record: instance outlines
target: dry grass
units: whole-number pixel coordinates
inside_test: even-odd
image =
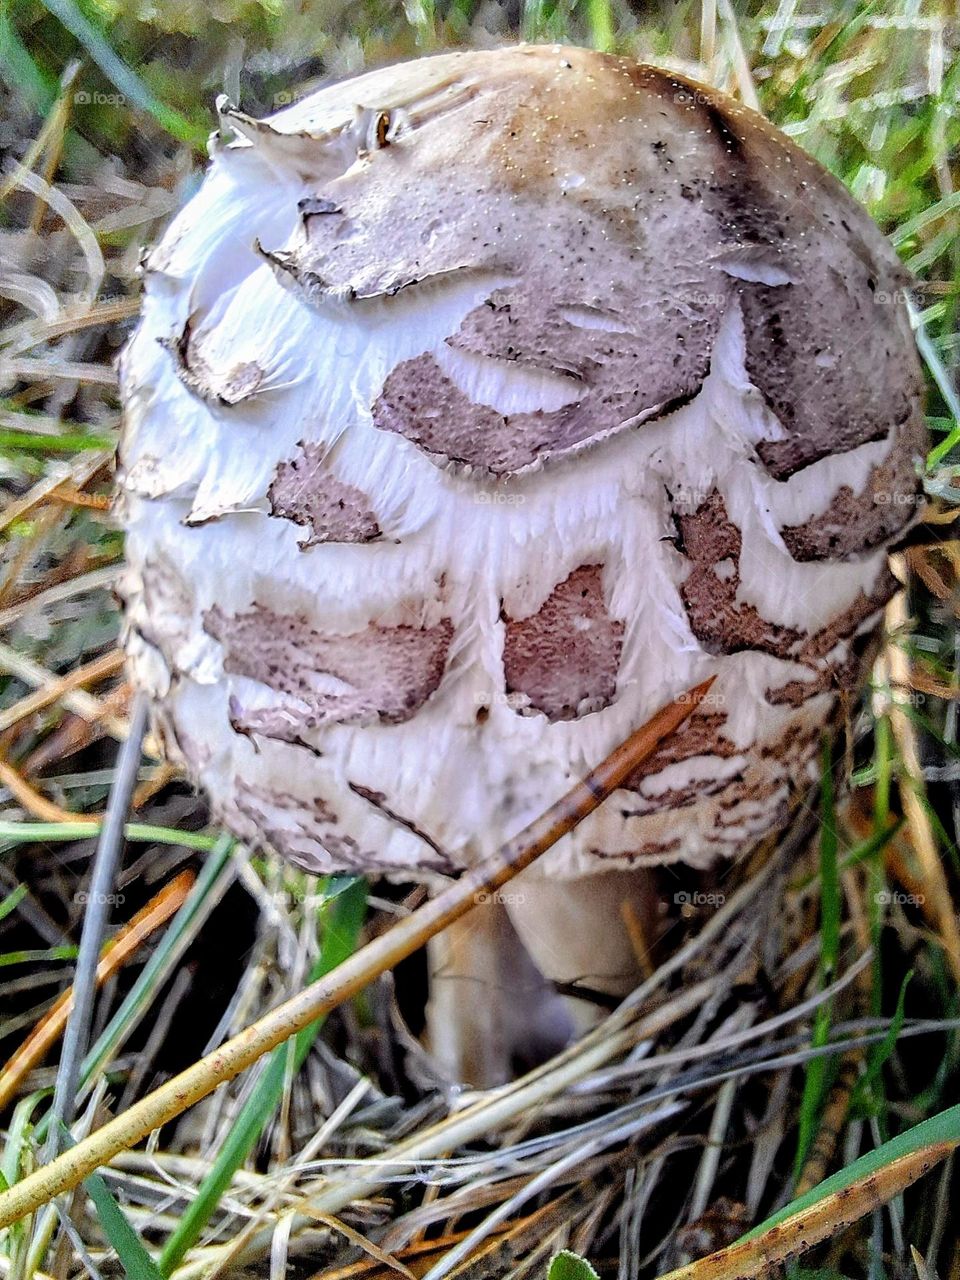
[[[579,40],[669,62],[759,105],[848,182],[917,271],[921,342],[930,373],[931,454],[927,540],[897,557],[903,586],[868,705],[854,710],[833,773],[853,776],[849,798],[808,797],[790,833],[751,860],[705,879],[662,873],[664,931],[643,986],[584,1042],[506,1089],[467,1097],[440,1081],[417,1039],[424,975],[413,963],[380,977],[292,1058],[266,1060],[103,1171],[104,1183],[148,1253],[125,1247],[101,1195],[67,1199],[0,1236],[0,1272],[21,1279],[126,1273],[203,1277],[232,1274],[346,1277],[540,1276],[561,1247],[589,1255],[603,1276],[659,1275],[723,1248],[817,1182],[960,1100],[956,1031],[960,1014],[958,677],[957,366],[960,39],[947,5],[679,4],[639,15],[625,3],[482,5],[345,6],[161,3],[148,19],[106,0],[85,7],[27,0],[0,15],[7,160],[0,179],[0,797],[0,1092],[8,1099],[2,1174],[11,1183],[39,1161],[56,1045],[85,912],[95,832],[129,728],[130,698],[116,654],[117,613],[111,594],[123,549],[107,511],[118,416],[113,359],[137,312],[137,256],[193,186],[215,93],[225,85],[255,114],[325,74],[449,44],[524,35]],[[136,1100],[296,992],[360,926],[363,887],[316,883],[271,859],[217,841],[200,802],[146,742],[123,863],[112,897],[113,960],[105,959],[73,1136]],[[960,1241],[949,1214],[958,1189],[946,1127],[918,1148],[862,1171],[777,1238],[682,1274],[756,1274],[805,1240],[822,1275],[960,1274]],[[419,890],[371,888],[362,937],[376,938],[419,905]]]

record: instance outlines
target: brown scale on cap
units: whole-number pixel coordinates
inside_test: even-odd
[[[388,377],[374,408],[374,421],[381,429],[395,431],[440,460],[487,470],[496,475],[508,474],[528,466],[537,458],[537,446],[543,435],[543,425],[530,415],[508,419],[488,406],[474,404],[442,371],[432,355],[426,354],[399,365]]]
[[[700,756],[713,756],[724,760],[738,754],[738,749],[722,732],[727,720],[725,714],[714,712],[703,712],[695,711],[678,731],[625,780],[621,787],[626,790],[636,790],[645,778],[656,775],[669,766]]]
[[[792,557],[801,562],[825,559],[839,559],[862,554],[891,540],[905,525],[905,511],[916,509],[919,495],[919,482],[912,459],[905,450],[895,450],[889,459],[873,468],[862,491],[856,494],[848,484],[841,486],[825,511],[800,525],[784,527],[779,531]]]
[[[336,213],[305,219],[293,249],[265,251],[281,278],[314,304],[326,295],[363,300],[457,273],[511,277],[510,287],[493,287],[487,303],[473,310],[447,342],[452,351],[545,372],[571,383],[569,401],[558,408],[501,413],[464,395],[429,352],[401,363],[388,378],[373,411],[377,426],[406,436],[441,462],[466,463],[498,475],[515,473],[668,411],[700,391],[723,313],[734,292],[734,284],[702,249],[719,243],[712,216],[681,198],[678,182],[663,182],[662,159],[665,135],[691,170],[710,159],[712,142],[689,139],[680,108],[632,84],[622,63],[598,58],[591,70],[593,103],[589,127],[583,121],[575,77],[542,74],[541,53],[530,59],[518,53],[483,77],[483,111],[471,99],[420,124],[407,140],[403,133],[364,168],[336,180]],[[622,126],[627,117],[638,136],[628,158],[622,150]],[[470,137],[472,165],[460,164],[464,129]],[[604,324],[583,323],[588,315],[607,317]],[[402,200],[405,217],[397,223],[395,201]],[[469,207],[467,227],[454,214]],[[505,128],[514,115],[527,127]]]
[[[708,780],[701,779],[687,787],[670,789],[650,796],[641,795],[641,802],[636,808],[624,811],[624,816],[643,816],[667,810],[677,810],[692,807],[707,798],[717,795],[726,789],[729,779],[715,778]]]
[[[234,797],[236,809],[253,824],[252,837],[267,843],[289,860],[314,872],[321,866],[361,870],[368,865],[372,854],[363,851],[352,837],[337,830],[338,818],[323,799],[318,797],[307,803],[295,797],[248,785]]]
[[[676,330],[668,336],[650,333],[650,317],[619,313],[619,331],[583,329],[564,317],[593,297],[570,290],[569,302],[552,314],[544,296],[535,287],[512,294],[510,302],[500,302],[494,294],[489,305],[470,314],[458,332],[446,341],[453,350],[539,369],[570,379],[578,398],[558,409],[502,414],[485,404],[474,403],[441,369],[430,352],[399,364],[387,379],[374,408],[374,424],[411,440],[443,463],[466,464],[498,476],[520,473],[641,421],[658,417],[690,399],[699,389],[710,365],[706,353],[716,332],[720,313],[712,295],[702,292],[703,303],[691,302],[688,317],[676,315],[676,301],[662,295],[655,309],[662,325],[674,324]],[[680,359],[658,360],[656,344],[662,339]],[[558,261],[572,256],[558,249]],[[533,235],[533,226],[521,234]]]
[[[812,679],[805,681],[792,681],[780,687],[768,689],[765,694],[769,702],[797,707],[810,698],[824,692],[853,691],[858,688],[878,642],[873,631],[873,623],[896,588],[896,580],[886,568],[870,594],[861,593],[851,606],[825,627],[811,635],[797,650],[795,659],[811,668]],[[829,655],[843,641],[849,646],[847,656],[840,661],[830,660]]]
[[[689,807],[708,797],[714,808],[714,839],[708,832],[704,838],[721,850],[729,845],[730,837],[723,834],[724,828],[743,824],[746,806],[769,806],[787,784],[795,784],[800,771],[816,750],[817,732],[804,731],[770,747],[762,756],[767,761],[775,761],[779,767],[772,770],[769,763],[759,769],[754,765],[732,778],[717,780],[681,790],[671,791],[645,801],[637,811],[637,816]],[[767,830],[790,807],[787,795],[775,810],[765,809],[761,816],[762,829]],[[738,843],[742,843],[742,837],[734,836]]]
[[[364,849],[349,833],[348,826],[322,797],[314,797],[310,801],[248,784],[237,791],[232,802],[240,815],[254,824],[249,838],[265,842],[290,860],[314,874],[345,869],[365,873],[374,865],[389,871],[391,866],[369,849]],[[452,868],[444,853],[430,845],[421,855],[421,867],[448,874]]]
[[[764,760],[792,758],[803,753],[817,731],[802,722],[794,722],[787,725],[774,741],[762,745],[759,749],[759,757]]]
[[[798,707],[812,698],[821,694],[854,689],[858,684],[864,663],[861,656],[852,650],[848,657],[842,662],[823,665],[813,670],[811,680],[792,680],[781,686],[767,689],[766,697],[771,704]]]
[[[365,630],[341,635],[318,632],[301,616],[279,614],[258,605],[245,614],[228,616],[215,606],[204,615],[204,628],[223,645],[225,671],[252,679],[305,704],[309,710],[294,727],[303,731],[324,724],[400,723],[411,718],[434,692],[442,679],[453,628],[446,618],[433,627],[386,626],[370,623]],[[331,676],[348,686],[343,692],[317,693],[316,676]]]
[[[661,841],[646,841],[637,843],[614,854],[609,854],[600,849],[591,849],[591,854],[601,860],[615,858],[619,861],[630,864],[644,862],[658,863],[671,860],[670,856],[680,849],[682,842],[677,836]]]
[[[729,519],[723,499],[718,490],[713,490],[693,514],[679,514],[676,518],[682,550],[692,563],[687,577],[681,585],[680,592],[693,633],[709,653],[729,654],[752,649],[787,657],[802,637],[799,632],[764,619],[753,605],[737,603],[736,598],[740,582],[739,563],[742,541],[740,530]]]
[[[323,754],[319,749],[311,746],[304,738],[305,731],[316,728],[323,722],[321,717],[305,713],[301,701],[291,698],[279,698],[272,705],[261,707],[246,707],[240,698],[231,695],[229,702],[229,719],[231,727],[237,734],[248,737],[255,742],[258,737],[266,738],[311,750],[318,759]]]
[[[759,443],[757,452],[773,475],[782,480],[821,458],[887,436],[891,422],[904,426],[910,419],[917,388],[897,384],[892,378],[874,379],[875,369],[895,369],[899,346],[885,330],[872,342],[864,342],[862,334],[876,322],[866,286],[868,268],[859,263],[851,269],[862,278],[845,281],[842,289],[829,271],[804,266],[803,285],[789,285],[776,289],[754,284],[740,287],[747,338],[747,372],[789,434],[787,440]],[[823,346],[825,332],[830,334],[828,346]]]
[[[747,373],[789,435],[784,441],[761,442],[757,451],[772,473],[782,480],[822,457],[888,436],[891,424],[904,425],[916,420],[922,378],[912,342],[903,340],[904,315],[898,313],[900,335],[877,310],[896,301],[910,278],[861,209],[851,207],[842,186],[800,154],[786,148],[781,134],[722,95],[699,87],[684,94],[682,80],[645,66],[637,71],[638,84],[666,83],[684,104],[690,127],[713,135],[717,156],[705,179],[695,174],[686,185],[689,198],[704,205],[715,219],[723,250],[717,259],[734,278],[744,319]]]
[[[359,489],[337,478],[326,460],[326,449],[318,444],[302,443],[299,454],[279,465],[267,494],[272,515],[288,519],[311,530],[310,538],[302,545],[306,548],[325,542],[360,543],[375,541],[381,537],[381,530],[369,498]]]
[[[856,687],[867,659],[854,643],[857,632],[880,612],[896,586],[888,570],[882,572],[869,595],[862,592],[850,607],[823,628],[805,637],[793,629],[766,622],[753,606],[735,603],[740,577],[737,567],[743,537],[729,518],[721,495],[715,489],[694,513],[676,515],[682,550],[692,562],[692,568],[680,589],[693,632],[705,647],[726,654],[754,648],[810,667],[812,679],[793,681],[765,692],[770,704],[798,706],[818,694]],[[848,642],[851,651],[844,660],[830,660],[829,656],[841,642]]]
[[[539,610],[528,618],[517,620],[504,616],[505,630],[503,661],[507,693],[524,695],[531,707],[553,721],[574,719],[610,704],[615,694],[624,624],[610,618],[604,601],[601,565],[582,565],[556,586]]]
[[[168,710],[159,709],[154,716],[153,728],[162,743],[165,757],[180,762],[193,778],[199,776],[209,762],[212,753],[209,744],[198,739],[180,723],[175,722]]]
[[[177,375],[187,388],[202,399],[225,406],[233,406],[257,394],[264,382],[264,370],[253,361],[239,362],[223,372],[215,371],[206,358],[194,327],[195,318],[191,317],[184,326],[178,338],[162,340],[161,345],[170,351],[176,363]]]
[[[761,750],[760,758],[766,763],[759,768],[751,765],[744,775],[733,780],[717,798],[717,826],[736,826],[741,817],[744,805],[769,803],[786,784],[795,785],[803,768],[815,756],[823,727],[818,725],[812,727],[794,724],[788,727],[781,737]],[[789,798],[785,797],[778,812],[785,813],[789,806]],[[768,816],[764,824],[765,829],[771,824]],[[779,767],[771,770],[773,763]]]
[[[127,624],[146,644],[159,651],[174,680],[180,675],[179,650],[189,642],[195,606],[194,594],[189,584],[167,554],[159,552],[145,559],[140,570],[140,588],[144,606],[138,609],[135,616],[128,613]],[[118,589],[121,599],[126,597],[126,588],[122,579]]]

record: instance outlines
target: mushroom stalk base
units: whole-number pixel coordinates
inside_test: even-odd
[[[486,898],[429,944],[430,996],[427,1012],[427,1037],[437,1064],[451,1079],[477,1087],[494,1087],[549,1058],[595,1024],[604,1011],[598,996],[623,997],[636,985],[643,973],[645,941],[653,938],[656,915],[652,872],[640,869],[602,873],[571,881],[553,881],[520,875],[507,891]],[[582,999],[570,991],[578,986],[585,990]]]

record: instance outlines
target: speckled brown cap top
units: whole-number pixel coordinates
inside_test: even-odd
[[[431,57],[327,87],[262,123],[224,105],[209,177],[148,259],[143,321],[123,360],[122,514],[128,531],[128,646],[135,680],[151,690],[171,750],[207,788],[222,820],[249,840],[262,839],[309,868],[438,872],[470,864],[530,820],[672,697],[712,674],[711,701],[615,796],[544,860],[542,874],[566,875],[675,857],[701,865],[743,849],[780,819],[791,794],[805,782],[840,691],[857,688],[891,583],[884,548],[915,514],[923,433],[919,369],[904,301],[905,273],[877,227],[834,179],[758,116],[719,93],[663,71],[571,47],[523,47]]]

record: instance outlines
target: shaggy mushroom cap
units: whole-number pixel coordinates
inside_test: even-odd
[[[562,877],[672,858],[703,866],[746,847],[781,819],[790,793],[806,779],[841,690],[856,687],[891,584],[884,547],[914,516],[924,438],[920,375],[902,294],[908,278],[883,236],[839,183],[751,110],[663,70],[572,47],[523,47],[435,56],[330,86],[260,123],[225,105],[206,181],[147,259],[144,319],[123,358],[122,516],[128,533],[127,647],[135,680],[150,691],[169,749],[205,787],[222,822],[314,871],[448,872],[484,856],[538,814],[669,699],[714,674],[709,700],[613,798],[546,857],[544,869]]]

